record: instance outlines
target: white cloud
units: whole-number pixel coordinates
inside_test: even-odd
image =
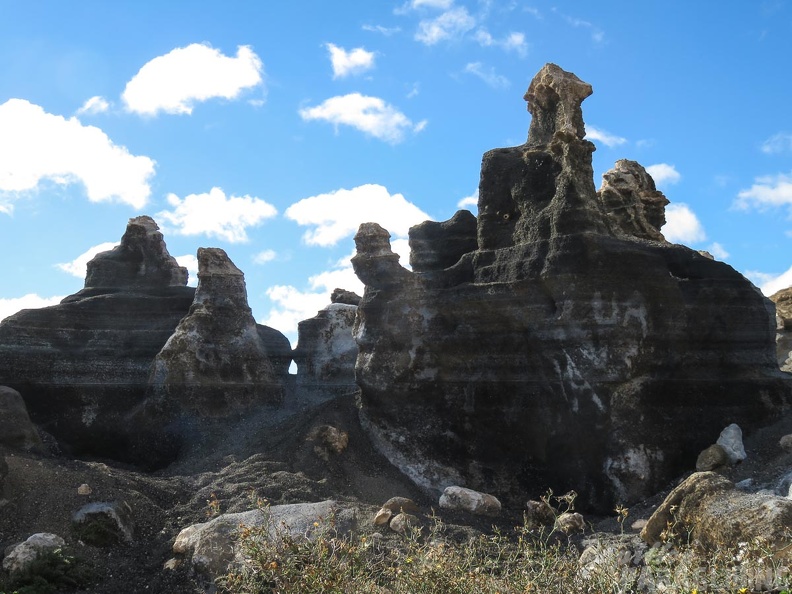
[[[110,106],[109,102],[101,96],[95,96],[88,99],[76,112],[78,115],[85,114],[96,114],[105,112],[109,110]]]
[[[474,28],[476,24],[476,20],[469,14],[466,8],[462,7],[454,7],[431,19],[426,19],[419,22],[418,29],[415,35],[416,40],[427,45],[433,45],[441,41],[454,39],[459,37]]]
[[[782,153],[780,152],[792,151],[792,133],[781,132],[774,135],[764,142],[761,147],[762,152],[769,154]]]
[[[646,171],[651,175],[656,185],[661,186],[667,184],[676,184],[681,178],[681,176],[674,165],[663,163],[651,165],[646,167]]]
[[[751,188],[739,191],[735,205],[739,208],[744,209],[755,208],[759,210],[765,210],[769,208],[792,205],[792,175],[779,174],[757,177]]]
[[[528,50],[528,46],[523,33],[516,32],[512,32],[503,39],[495,39],[485,28],[481,28],[476,31],[474,38],[479,44],[485,47],[496,46],[508,51],[513,51],[522,57],[526,57]]]
[[[180,256],[176,256],[175,259],[180,266],[187,268],[188,272],[188,286],[197,286],[198,279],[197,277],[199,266],[198,261],[196,256],[192,254],[187,254]]]
[[[428,8],[435,9],[446,10],[453,5],[454,0],[411,0],[410,5],[412,9]]]
[[[375,56],[375,52],[370,52],[361,47],[348,51],[329,42],[326,46],[329,52],[330,57],[333,70],[333,78],[341,78],[352,75],[360,74],[374,67]]]
[[[604,31],[600,29],[592,23],[585,20],[564,15],[561,16],[572,26],[576,28],[584,28],[590,31],[592,40],[596,43],[601,43],[604,41],[605,35]]]
[[[406,237],[410,227],[431,218],[416,206],[408,201],[400,194],[391,195],[384,186],[373,184],[367,184],[350,190],[344,189],[303,199],[292,205],[285,212],[285,216],[303,226],[316,227],[304,234],[303,239],[308,245],[327,246],[335,245],[343,239],[352,236],[362,222],[377,222],[397,237]]]
[[[465,68],[465,72],[475,75],[482,80],[488,85],[493,88],[508,88],[510,85],[510,81],[505,77],[496,73],[494,67],[484,67],[481,62],[473,62],[467,64]]]
[[[706,240],[706,234],[701,223],[693,211],[686,204],[680,203],[668,205],[665,211],[666,223],[661,230],[666,240],[672,243],[681,243],[688,244],[700,242]]]
[[[44,179],[60,185],[83,182],[88,199],[93,202],[116,200],[138,209],[144,207],[150,195],[149,179],[154,173],[155,162],[148,157],[131,155],[125,147],[114,144],[102,130],[93,126],[84,126],[75,116],[69,119],[48,113],[41,107],[21,99],[10,99],[0,106],[0,192],[21,192],[35,190]],[[6,196],[0,210],[11,211],[10,196]]]
[[[105,242],[90,248],[78,256],[73,260],[69,262],[56,264],[57,268],[75,277],[82,279],[86,278],[87,268],[87,263],[95,257],[99,253],[111,250],[119,244],[118,242]]]
[[[321,120],[326,121],[337,126],[342,124],[350,126],[378,139],[391,143],[397,143],[403,140],[406,131],[420,132],[426,125],[425,120],[416,124],[400,111],[380,98],[354,93],[330,98],[316,107],[304,108],[298,111],[304,121]]]
[[[190,114],[195,103],[214,98],[236,99],[243,90],[262,84],[262,62],[249,46],[238,46],[236,57],[229,57],[206,44],[192,44],[186,47],[175,49],[146,63],[127,84],[122,96],[128,110],[143,115],[153,116],[160,112],[175,114]]]
[[[248,241],[247,228],[257,226],[277,214],[276,208],[262,199],[245,195],[241,197],[233,196],[227,197],[221,188],[214,187],[207,193],[189,195],[182,199],[174,194],[169,194],[167,200],[174,210],[158,212],[156,216],[164,230],[185,236],[204,235],[217,238],[233,243]]]
[[[22,297],[16,298],[6,298],[0,299],[0,321],[14,314],[23,309],[34,309],[58,304],[65,296],[44,297],[34,294],[27,294]]]
[[[586,134],[585,138],[591,141],[597,141],[611,148],[617,146],[619,146],[626,143],[628,139],[614,135],[606,131],[588,124],[586,124]]]
[[[277,257],[277,253],[273,250],[269,249],[259,252],[253,256],[253,262],[256,264],[265,264],[273,260]]]
[[[724,260],[728,258],[730,254],[726,250],[723,245],[717,242],[714,242],[705,249],[717,259],[720,260]]]
[[[792,267],[791,267],[781,274],[767,273],[756,271],[746,271],[745,276],[758,285],[764,295],[770,296],[779,291],[792,286]]]
[[[362,29],[366,31],[379,33],[387,37],[392,35],[401,31],[401,27],[386,27],[379,25],[363,25]]]
[[[463,198],[456,204],[459,209],[464,209],[477,208],[479,196],[479,192],[477,189],[473,194],[467,197]]]

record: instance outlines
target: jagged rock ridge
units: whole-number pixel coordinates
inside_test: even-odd
[[[790,382],[779,373],[775,362],[772,323],[760,292],[729,266],[663,240],[660,230],[666,201],[644,169],[632,161],[619,161],[597,193],[590,159],[595,146],[586,139],[580,104],[591,92],[591,86],[550,63],[536,75],[526,95],[532,119],[526,145],[486,152],[482,161],[475,249],[413,273],[403,268],[390,248],[388,232],[375,224],[363,224],[356,237],[355,272],[367,287],[358,311],[356,377],[361,390],[361,418],[373,440],[392,462],[427,490],[437,491],[459,483],[515,502],[548,488],[578,490],[583,505],[606,510],[649,494],[695,462],[696,455],[733,421],[746,428],[776,413],[790,393]],[[457,233],[458,224],[433,225],[433,245],[443,245],[443,234]],[[412,243],[425,251],[425,232],[420,226],[411,230]],[[433,262],[424,252],[415,261]]]

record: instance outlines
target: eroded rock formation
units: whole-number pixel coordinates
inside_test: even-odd
[[[790,393],[790,383],[776,369],[773,325],[760,293],[729,265],[705,258],[691,249],[665,242],[660,234],[665,200],[641,166],[623,160],[607,175],[601,192],[595,190],[591,160],[594,145],[586,140],[581,108],[592,87],[550,63],[537,74],[525,96],[532,119],[526,145],[487,152],[482,160],[475,248],[463,254],[433,258],[425,248],[415,261],[432,263],[412,273],[402,267],[390,248],[388,231],[375,224],[363,224],[356,237],[355,272],[367,287],[358,311],[356,377],[361,390],[361,420],[378,448],[417,484],[434,493],[453,483],[495,494],[510,503],[541,494],[545,488],[578,490],[580,506],[610,511],[616,502],[629,503],[655,491],[678,473],[692,467],[700,450],[714,441],[723,427],[735,421],[746,429],[776,413]]]
[[[776,351],[778,364],[782,371],[788,372],[792,372],[792,287],[777,292],[769,298],[776,306]]]
[[[168,414],[226,417],[241,414],[254,405],[274,405],[282,402],[284,381],[288,371],[289,361],[284,354],[291,351],[285,336],[270,328],[257,325],[248,304],[244,275],[220,248],[198,248],[198,285],[192,306],[154,360],[150,374],[151,400],[169,410]],[[269,358],[272,352],[275,362]]]
[[[23,396],[32,419],[76,454],[90,454],[130,461],[128,413],[144,400],[151,362],[188,310],[193,299],[194,289],[186,286],[188,272],[170,256],[156,224],[150,217],[142,216],[130,220],[119,246],[96,256],[88,265],[85,288],[54,306],[33,310],[24,310],[0,322],[0,383],[18,390]]]

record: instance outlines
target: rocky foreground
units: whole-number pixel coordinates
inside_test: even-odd
[[[581,105],[593,89],[574,75],[548,63],[534,78],[525,97],[532,116],[527,143],[483,155],[478,216],[462,210],[448,221],[423,223],[410,230],[411,271],[400,265],[384,228],[368,222],[359,228],[353,265],[366,287],[363,297],[338,289],[325,309],[299,325],[299,343],[294,352],[281,332],[256,323],[248,306],[244,275],[220,248],[200,248],[197,289],[186,286],[187,272],[171,257],[156,223],[146,215],[130,220],[119,246],[89,262],[84,289],[55,306],[20,312],[0,323],[0,547],[4,547],[4,581],[13,580],[41,551],[61,549],[91,561],[93,575],[80,586],[94,592],[198,592],[214,590],[212,580],[240,562],[238,527],[279,523],[302,535],[332,515],[340,532],[377,535],[394,547],[436,510],[459,540],[497,525],[507,530],[527,519],[580,548],[583,571],[602,556],[608,533],[627,531],[616,547],[629,552],[625,567],[638,567],[651,547],[672,547],[674,535],[685,534],[708,550],[762,540],[787,567],[792,556],[792,417],[789,413],[792,377],[778,368],[788,360],[786,296],[774,296],[778,309],[732,267],[662,237],[666,199],[640,164],[619,160],[596,190]],[[550,493],[576,492],[575,508],[565,515],[546,508]]]

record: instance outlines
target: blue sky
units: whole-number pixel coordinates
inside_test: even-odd
[[[533,76],[545,62],[554,62],[592,84],[595,93],[583,103],[588,135],[595,144],[595,184],[618,158],[634,159],[648,167],[671,202],[665,233],[670,240],[712,252],[769,292],[792,282],[792,1],[739,2],[530,2],[499,0],[371,0],[267,2],[0,1],[0,251],[5,272],[0,291],[0,318],[22,308],[52,303],[82,287],[86,259],[119,240],[130,217],[148,213],[161,225],[170,252],[189,266],[198,247],[222,247],[246,274],[250,305],[257,320],[280,329],[295,340],[296,321],[315,315],[336,286],[361,291],[348,263],[358,223],[373,219],[388,228],[405,264],[407,228],[425,219],[446,220],[476,192],[483,151],[524,143],[530,120],[522,96]]]

